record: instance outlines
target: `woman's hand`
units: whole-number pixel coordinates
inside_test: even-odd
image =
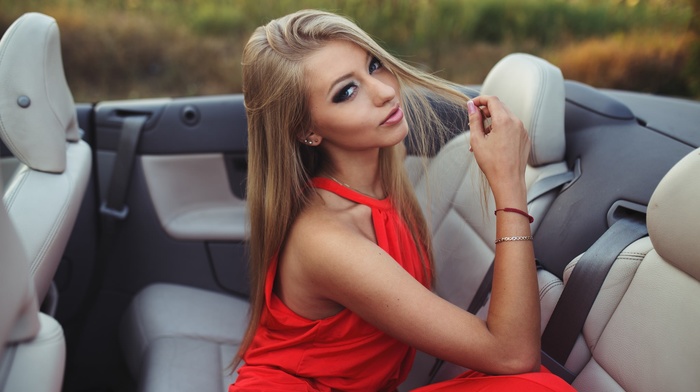
[[[495,96],[478,96],[468,103],[468,108],[470,124],[470,148],[473,152],[479,166],[484,173],[495,195],[500,188],[511,188],[515,185],[524,185],[524,174],[530,150],[530,141],[527,133],[521,121]],[[490,126],[485,129],[483,124],[488,117],[491,121]]]

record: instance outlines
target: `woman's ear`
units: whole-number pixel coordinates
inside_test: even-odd
[[[300,136],[298,140],[301,143],[308,146],[318,146],[321,142],[323,138],[319,135],[314,133],[315,132],[309,132],[303,136]]]

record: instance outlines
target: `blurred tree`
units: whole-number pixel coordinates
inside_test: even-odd
[[[577,65],[570,62],[569,68],[587,69],[600,63],[587,42],[595,39],[623,71],[640,63],[647,68],[679,79],[680,83],[661,83],[663,87],[683,86],[673,91],[654,89],[649,75],[634,77],[632,72],[623,72],[627,89],[675,95],[692,94],[700,99],[700,24],[699,0],[308,0],[0,0],[0,33],[23,12],[40,11],[55,17],[60,25],[67,73],[77,99],[86,101],[170,95],[205,95],[240,91],[240,53],[252,30],[271,19],[302,8],[319,8],[349,16],[390,51],[418,66],[459,83],[478,84],[495,62],[507,53],[521,51],[545,57],[562,67],[571,53],[580,55]],[[597,82],[600,87],[612,87],[612,72],[601,72],[607,79]],[[678,54],[669,55],[669,49],[677,48]],[[675,57],[672,70],[667,66]]]
[[[693,15],[690,24],[690,32],[692,41],[689,46],[690,48],[689,58],[686,67],[685,71],[689,84],[690,91],[696,98],[700,98],[700,0],[690,0],[693,10]]]

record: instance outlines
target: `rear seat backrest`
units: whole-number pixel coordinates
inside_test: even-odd
[[[54,19],[40,13],[26,13],[10,26],[0,41],[0,138],[21,163],[12,178],[8,180],[3,200],[27,254],[39,301],[43,300],[49,289],[77,215],[88,180],[91,164],[90,146],[80,139],[75,106],[64,75],[58,27]]]
[[[4,204],[0,203],[0,316],[0,343],[0,369],[5,369],[6,361],[10,361],[5,355],[8,348],[22,341],[31,339],[39,330],[39,321],[37,317],[38,308],[33,286],[29,278],[29,274],[25,255],[6,210]],[[5,383],[4,375],[0,371],[0,387]],[[0,191],[4,190],[0,180]]]
[[[30,277],[26,255],[5,207],[4,203],[0,203],[0,387],[2,391],[23,391],[44,392],[61,390],[65,360],[65,342],[60,325],[52,318],[39,312],[33,281]],[[1,174],[0,176],[0,192],[3,188]]]
[[[423,170],[416,157],[408,157],[406,165],[432,233],[436,273],[436,293],[464,309],[468,307],[494,257],[495,219],[493,201],[484,207],[478,166],[469,152],[469,132],[457,136],[443,147],[428,163],[426,176],[419,172]],[[541,178],[568,171],[564,161],[565,149],[564,116],[565,97],[563,76],[558,68],[544,60],[528,54],[516,53],[507,56],[497,63],[486,78],[481,91],[482,95],[497,95],[523,123],[530,136],[532,144],[526,175],[528,189]],[[435,360],[422,354],[417,357],[412,373],[402,389],[422,385],[429,379],[428,374]],[[543,272],[540,277],[541,296],[545,296],[543,303],[553,308],[561,290],[552,290],[561,285],[555,277]],[[534,217],[533,233],[555,195],[549,195],[538,199],[528,209]],[[446,363],[437,379],[447,378],[463,370]],[[479,314],[485,314],[484,308]]]
[[[700,184],[697,180],[700,170],[700,149],[696,149],[675,165],[659,183],[649,203],[647,222],[649,236],[633,243],[616,260],[585,323],[583,332],[586,348],[577,347],[572,356],[587,358],[582,369],[572,385],[580,391],[621,391],[625,390],[644,391],[700,391],[700,385],[700,327],[700,243],[697,238],[700,231]]]

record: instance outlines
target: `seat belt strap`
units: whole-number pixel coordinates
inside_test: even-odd
[[[104,215],[112,217],[121,220],[125,219],[128,214],[128,207],[125,202],[133,164],[141,132],[148,117],[147,115],[126,116],[121,127],[120,137],[112,173],[105,198],[100,207],[100,212]]]
[[[573,171],[569,171],[560,173],[543,178],[535,182],[529,190],[528,188],[527,197],[527,203],[528,205],[533,201],[543,195],[573,180],[575,175]]]
[[[149,116],[142,114],[125,117],[121,128],[120,137],[113,169],[105,199],[100,206],[99,232],[97,242],[94,267],[82,306],[82,311],[78,314],[77,319],[73,324],[78,326],[72,335],[80,337],[87,323],[87,319],[97,305],[97,300],[106,278],[107,260],[111,250],[114,237],[119,225],[118,221],[126,219],[128,212],[128,208],[125,203],[130,178],[137,147],[143,127]],[[68,346],[70,356],[78,345]]]
[[[493,274],[494,270],[494,262],[492,262],[489,267],[470,303],[467,309],[467,311],[475,315],[481,308],[485,304],[492,287]],[[429,374],[430,382],[432,383],[440,368],[445,361],[441,359],[437,359]]]
[[[554,361],[561,365],[565,364],[572,350],[601,287],[612,265],[622,251],[633,242],[647,235],[647,230],[643,216],[630,215],[615,222],[583,255],[575,266],[549,321],[542,336],[542,351]]]
[[[492,261],[473,298],[467,310],[471,313],[475,315],[481,308],[485,304],[489,294],[491,290],[493,277],[494,267],[494,262]]]
[[[541,363],[547,370],[561,378],[568,383],[572,384],[576,376],[562,365],[550,357],[545,351],[541,351]]]

